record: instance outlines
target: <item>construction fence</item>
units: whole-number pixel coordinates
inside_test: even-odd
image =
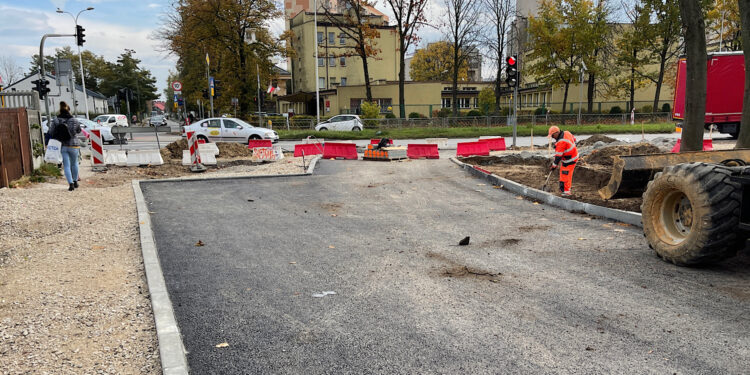
[[[634,113],[620,114],[581,114],[580,119],[577,114],[518,115],[517,126],[550,125],[574,125],[578,124],[585,125],[624,125],[632,123],[667,123],[672,121],[671,113],[667,112],[659,113]],[[476,116],[474,117],[444,117],[422,118],[392,118],[362,119],[366,129],[374,129],[456,127],[495,127],[510,126],[511,116]],[[289,119],[281,117],[265,117],[260,121],[256,118],[250,120],[253,125],[259,124],[277,130],[313,130],[317,124],[316,119],[306,117],[302,118],[296,117]]]
[[[7,187],[11,181],[15,180],[25,175],[30,175],[33,170],[41,165],[44,151],[44,142],[41,128],[38,96],[37,92],[0,92],[0,187]]]

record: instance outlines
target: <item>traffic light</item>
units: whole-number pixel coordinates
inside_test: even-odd
[[[209,99],[208,90],[209,89],[203,89],[202,92],[202,97],[205,99]]]
[[[516,87],[518,80],[517,59],[516,55],[507,57],[506,62],[506,78],[505,82],[510,87]]]
[[[41,80],[36,80],[31,82],[35,86],[31,89],[38,92],[41,99],[45,98],[50,91],[50,90],[47,86],[49,85],[49,81],[45,79],[39,79]]]
[[[221,85],[221,81],[217,80],[215,80],[213,96],[215,97],[219,97],[220,95]]]
[[[82,47],[85,41],[84,36],[85,38],[85,34],[83,33],[85,30],[82,26],[78,25],[76,25],[76,33],[77,45]]]

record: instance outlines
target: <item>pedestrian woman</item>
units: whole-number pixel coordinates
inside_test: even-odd
[[[71,116],[69,107],[64,101],[60,101],[59,114],[52,124],[49,130],[51,138],[56,139],[62,143],[61,151],[63,159],[63,167],[65,176],[69,185],[69,192],[78,187],[78,172],[79,168],[78,161],[79,150],[81,145],[76,135],[82,132],[79,122]]]

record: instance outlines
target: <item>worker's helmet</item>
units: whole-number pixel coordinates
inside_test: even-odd
[[[552,137],[553,134],[557,132],[560,132],[560,128],[556,126],[551,126],[549,129],[548,133],[548,137]]]

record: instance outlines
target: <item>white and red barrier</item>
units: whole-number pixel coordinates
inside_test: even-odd
[[[93,129],[90,131],[91,149],[91,156],[92,162],[94,167],[105,167],[105,160],[103,154],[103,146],[101,134],[101,129]]]
[[[188,140],[188,145],[190,153],[191,167],[190,166],[191,171],[196,172],[201,172],[206,170],[201,161],[200,153],[196,133],[193,131],[188,131],[186,135]]]

